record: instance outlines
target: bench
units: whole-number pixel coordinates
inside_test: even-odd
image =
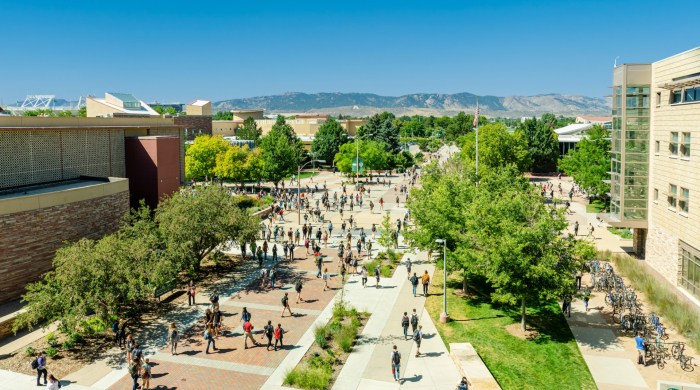
[[[177,280],[173,279],[161,286],[159,286],[154,288],[154,298],[158,299],[160,302],[160,297],[171,292],[172,291],[177,287]]]

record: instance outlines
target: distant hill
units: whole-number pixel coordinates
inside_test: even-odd
[[[574,95],[552,94],[529,96],[478,96],[470,93],[440,94],[417,93],[395,97],[364,93],[321,93],[311,94],[295,92],[283,93],[285,94],[218,101],[212,104],[215,111],[238,109],[263,108],[269,113],[298,113],[307,112],[361,116],[371,115],[378,112],[389,111],[399,115],[453,115],[460,111],[473,112],[478,98],[480,113],[491,116],[516,117],[539,115],[550,112],[559,115],[610,115],[610,102],[605,99]]]

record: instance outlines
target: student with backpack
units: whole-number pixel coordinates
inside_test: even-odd
[[[171,322],[169,327],[168,330],[168,341],[170,346],[171,354],[172,355],[177,355],[177,346],[179,339],[179,333],[177,328],[175,322]]]
[[[288,310],[290,314],[290,316],[293,316],[293,314],[289,305],[289,301],[288,294],[286,291],[281,301],[283,306],[283,310],[281,316],[282,317],[284,317],[284,314],[285,310]]]
[[[211,325],[212,324],[208,325],[203,337],[207,342],[205,353],[209,355],[209,350],[210,344],[215,352],[217,349],[215,345],[215,340],[213,336],[213,329]]]
[[[413,335],[416,331],[418,326],[419,319],[415,309],[413,309],[413,312],[411,316],[410,321],[412,329],[412,333]]]
[[[132,390],[136,390],[139,387],[138,382],[140,372],[139,363],[139,362],[135,360],[131,360],[127,368],[129,374],[133,381],[132,388]]]
[[[275,288],[276,272],[277,274],[275,267],[271,268],[269,272],[270,288],[273,289]]]
[[[403,316],[401,320],[401,325],[403,329],[404,337],[404,339],[408,339],[408,335],[409,319],[407,312],[404,312]]]
[[[267,325],[264,326],[263,330],[263,334],[262,338],[266,337],[268,342],[267,341],[267,346],[266,348],[269,352],[271,345],[272,347],[272,341],[275,329],[271,322],[271,320],[268,320]]]
[[[275,340],[274,347],[274,351],[277,351],[277,346],[279,342],[280,348],[283,348],[283,335],[287,332],[282,328],[280,323],[278,323],[278,327],[274,330],[274,336]]]
[[[375,288],[379,288],[380,276],[380,271],[379,266],[376,266],[374,270],[374,277],[375,275],[376,283]]]
[[[31,363],[31,367],[37,371],[37,386],[41,386],[40,381],[42,374],[44,378],[44,385],[47,385],[47,371],[46,367],[47,363],[47,359],[44,351],[40,352],[42,353],[37,353],[35,359]]]
[[[393,350],[391,353],[391,359],[392,375],[394,379],[397,383],[400,379],[400,369],[401,355],[398,351],[396,345],[393,345]]]
[[[419,278],[418,278],[416,273],[414,272],[412,276],[409,278],[410,284],[411,282],[412,288],[413,296],[416,297],[417,289],[417,287],[419,283]]]
[[[420,353],[420,346],[422,341],[423,335],[422,329],[422,325],[419,325],[417,330],[414,332],[413,337],[414,342],[415,340],[416,346],[416,357],[419,357]]]
[[[295,290],[297,293],[297,298],[296,303],[299,304],[300,299],[303,303],[304,301],[302,297],[301,299],[301,293],[303,286],[302,282],[301,277],[298,277],[296,282],[295,285]]]
[[[142,386],[142,390],[149,390],[150,386],[151,372],[151,368],[150,363],[148,358],[147,357],[141,367]]]
[[[141,348],[140,344],[137,343],[131,353],[131,359],[135,361],[140,364],[142,362],[143,358],[143,351]]]

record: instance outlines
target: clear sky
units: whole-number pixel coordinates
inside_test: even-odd
[[[146,101],[183,102],[196,98],[216,100],[290,92],[366,92],[389,95],[423,92],[445,93],[470,92],[482,95],[529,95],[551,93],[567,93],[601,97],[608,93],[613,63],[618,55],[620,62],[652,62],[700,45],[697,17],[700,13],[700,1],[619,0],[475,1],[302,1],[107,1],[55,1],[7,0],[0,7],[0,102],[7,104],[24,98],[25,94],[52,94],[73,100],[82,95],[103,95],[105,91],[129,92]]]

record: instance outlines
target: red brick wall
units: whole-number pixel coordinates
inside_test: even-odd
[[[174,117],[174,124],[182,126],[188,130],[188,137],[190,140],[193,139],[193,134],[199,134],[201,129],[201,134],[212,135],[212,116],[191,116],[186,115]]]
[[[19,298],[25,292],[24,288],[27,283],[37,280],[44,273],[52,268],[52,261],[56,250],[62,246],[64,241],[74,242],[84,237],[92,239],[97,239],[116,230],[122,217],[129,209],[129,195],[127,191],[84,201],[52,207],[0,216],[0,304]]]

